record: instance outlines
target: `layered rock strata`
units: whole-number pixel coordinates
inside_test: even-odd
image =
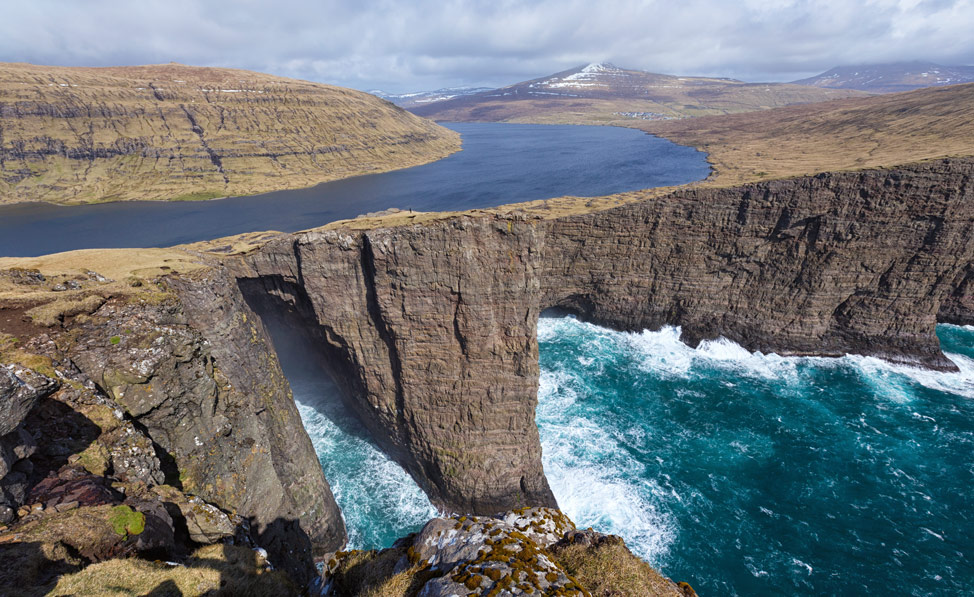
[[[459,135],[363,92],[236,69],[192,67],[178,64],[99,68],[41,66],[0,63],[0,204],[31,201],[74,203],[132,200],[174,200],[205,199],[304,187],[345,177],[418,165],[441,158],[460,149]]]
[[[310,577],[311,557],[344,544],[344,526],[289,393],[260,315],[312,337],[322,360],[380,447],[404,466],[440,508],[479,516],[526,506],[555,506],[542,469],[540,444],[534,418],[539,374],[536,323],[542,311],[553,306],[625,331],[679,324],[688,343],[724,335],[750,349],[795,354],[836,355],[851,352],[944,369],[954,366],[940,351],[934,328],[938,321],[974,323],[974,158],[943,160],[883,170],[826,174],[725,189],[687,189],[597,212],[546,219],[526,211],[477,212],[432,218],[415,225],[366,226],[361,222],[260,240],[264,246],[238,257],[194,254],[192,267],[126,289],[90,272],[69,280],[19,269],[3,273],[14,287],[24,286],[25,304],[0,304],[0,308],[34,315],[33,325],[2,317],[0,332],[21,336],[10,350],[0,336],[5,364],[0,378],[4,505],[19,512],[11,528],[32,529],[37,516],[95,518],[138,512],[157,539],[141,542],[127,529],[93,557],[166,548],[178,525],[191,543],[229,539],[243,530],[301,583]]]
[[[324,358],[354,408],[382,448],[404,465],[437,505],[451,511],[483,514],[524,505],[555,505],[543,474],[534,415],[538,381],[536,321],[543,308],[556,307],[623,331],[677,325],[688,343],[724,336],[752,350],[801,355],[873,354],[891,360],[946,370],[955,367],[941,352],[934,328],[938,320],[969,321],[974,314],[969,273],[974,256],[974,160],[953,159],[883,170],[828,174],[722,189],[684,190],[611,209],[548,220],[515,212],[467,214],[417,225],[356,230],[348,226],[278,238],[244,259],[237,273],[250,300],[265,303],[263,311],[289,311],[295,324],[315,333]]]

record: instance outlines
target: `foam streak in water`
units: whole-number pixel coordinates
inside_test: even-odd
[[[426,496],[406,472],[366,439],[366,432],[341,406],[335,386],[323,381],[306,382],[292,379],[291,383],[298,409],[346,522],[349,536],[349,549],[371,549],[388,547],[398,538],[418,529],[437,513]]]
[[[950,326],[938,327],[944,349],[960,371],[942,374],[865,357],[804,358],[752,353],[725,339],[704,342],[695,350],[679,341],[679,328],[623,334],[567,318],[541,319],[538,329],[542,370],[537,414],[546,473],[561,507],[579,524],[622,535],[633,550],[676,578],[688,580],[704,594],[921,594],[970,591],[974,576],[963,555],[974,550],[974,500],[969,489],[974,480],[974,330]]]

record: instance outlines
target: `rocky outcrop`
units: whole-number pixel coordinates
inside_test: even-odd
[[[246,296],[263,312],[290,313],[291,325],[316,335],[325,362],[380,446],[404,465],[437,505],[451,511],[483,514],[524,505],[555,505],[543,474],[534,416],[538,379],[536,321],[543,308],[555,307],[624,331],[678,324],[687,343],[723,336],[754,350],[811,355],[869,354],[946,370],[954,366],[941,352],[934,328],[942,312],[954,322],[972,316],[970,270],[974,257],[974,160],[952,159],[886,170],[828,174],[724,189],[684,190],[611,209],[547,220],[517,212],[468,214],[412,226],[358,230],[349,227],[311,231],[274,240],[235,266]]]
[[[547,508],[524,508],[489,517],[459,516],[432,519],[417,533],[400,539],[393,548],[375,552],[340,552],[329,558],[323,576],[323,593],[327,595],[382,595],[390,597],[450,597],[456,595],[494,596],[499,595],[550,595],[584,597],[614,595],[640,597],[696,597],[685,583],[677,585],[631,554],[620,537],[601,534],[591,530],[577,531],[573,522],[561,512]]]
[[[101,298],[95,311],[66,318],[48,331],[22,339],[2,356],[14,363],[0,367],[4,430],[24,420],[16,429],[36,446],[28,460],[27,477],[17,476],[18,464],[1,478],[5,489],[14,479],[22,482],[10,506],[19,512],[9,531],[15,541],[41,544],[47,560],[65,562],[50,545],[95,543],[73,566],[134,554],[174,558],[204,544],[227,541],[263,546],[272,562],[302,586],[313,576],[313,558],[343,546],[346,539],[344,524],[261,322],[248,307],[234,281],[223,268],[214,265],[180,277],[162,278],[124,295]],[[145,533],[112,534],[109,515],[123,505],[145,519]],[[95,537],[71,525],[90,518],[109,530]],[[63,381],[59,390],[56,382],[15,364],[19,358]]]
[[[36,449],[36,439],[22,424],[37,401],[55,390],[58,385],[56,381],[25,368],[12,365],[0,365],[0,526],[13,520],[16,509],[25,501],[29,476],[33,469],[29,459]]]
[[[64,348],[78,368],[125,411],[135,424],[144,428],[158,449],[170,484],[248,520],[258,542],[301,581],[314,555],[344,544],[345,532],[342,518],[324,476],[261,322],[245,304],[239,291],[223,269],[216,268],[169,281],[171,294],[158,305],[134,301],[110,301],[76,329],[72,344]]]

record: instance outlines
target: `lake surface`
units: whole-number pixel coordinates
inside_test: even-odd
[[[590,197],[660,186],[683,184],[705,178],[711,172],[704,153],[635,130],[615,127],[505,124],[493,123],[461,123],[445,125],[462,134],[463,150],[437,162],[388,173],[361,176],[323,184],[311,188],[201,202],[130,202],[66,207],[47,204],[23,204],[0,207],[0,256],[32,256],[84,248],[159,247],[211,239],[247,232],[269,230],[292,232],[393,207],[421,211],[461,210],[570,195]]]

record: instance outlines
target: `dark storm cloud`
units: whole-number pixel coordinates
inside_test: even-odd
[[[238,67],[361,88],[383,88],[393,91],[463,84],[501,85],[590,62],[608,60],[622,66],[669,73],[731,76],[753,80],[786,80],[819,72],[834,65],[924,59],[950,64],[974,63],[974,0],[665,0],[565,0],[465,2],[459,0],[395,2],[388,0],[282,0],[278,2],[166,0],[115,1],[101,0],[6,0],[0,27],[0,60],[69,65],[145,64],[174,61],[202,65]]]

